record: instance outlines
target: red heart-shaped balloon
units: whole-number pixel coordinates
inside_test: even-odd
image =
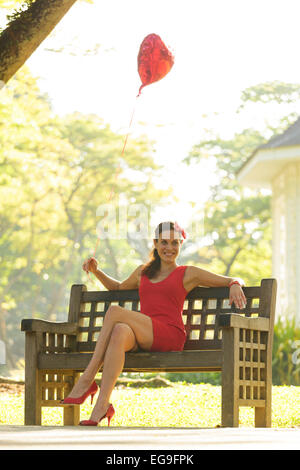
[[[138,72],[142,82],[142,84],[139,90],[139,95],[143,87],[161,79],[170,71],[174,63],[174,57],[170,50],[166,46],[158,35],[154,34],[148,34],[141,44],[138,56]]]

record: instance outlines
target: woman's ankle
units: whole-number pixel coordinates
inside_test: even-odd
[[[86,373],[84,372],[80,377],[79,379],[81,383],[81,385],[86,385],[88,388],[91,385],[94,379],[94,375],[90,374],[91,373]]]
[[[95,406],[92,411],[91,418],[93,420],[97,420],[101,418],[106,412],[109,407],[110,403],[111,402],[102,401],[104,402],[98,402]]]

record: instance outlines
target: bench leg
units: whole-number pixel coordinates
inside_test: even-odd
[[[223,338],[223,356],[222,379],[222,427],[239,427],[239,407],[238,403],[239,397],[239,388],[238,377],[239,369],[238,365],[239,353],[239,330],[236,328],[224,328],[222,332]]]
[[[265,380],[265,407],[255,407],[255,427],[272,427],[272,361],[271,354],[272,353],[268,352],[268,356],[266,361],[264,374],[262,377],[263,380]],[[272,351],[272,349],[269,345],[269,351]]]
[[[233,391],[227,390],[222,389],[222,427],[239,427],[239,407],[237,401],[233,398],[234,394]]]
[[[271,427],[272,425],[272,405],[271,407],[272,399],[272,386],[268,384],[266,388],[266,394],[265,407],[255,407],[255,427]]]
[[[29,380],[28,374],[25,381],[25,386],[24,421],[24,425],[41,425],[41,402],[40,395],[39,378],[39,374],[37,370]]]
[[[255,407],[255,427],[271,427],[271,415],[270,417],[267,411],[266,408],[259,407]]]
[[[41,375],[37,368],[37,339],[35,333],[26,333],[25,352],[25,386],[24,421],[25,425],[41,425]]]
[[[75,426],[79,424],[80,418],[80,406],[75,406],[70,406],[64,407],[63,420],[64,426]]]
[[[77,406],[71,405],[73,406],[64,406],[63,415],[63,420],[64,426],[76,426],[79,424],[80,418],[80,406],[75,405]],[[65,396],[67,396],[69,392],[70,392],[78,378],[79,378],[80,374],[75,372],[73,375],[73,377],[68,380],[68,385]]]

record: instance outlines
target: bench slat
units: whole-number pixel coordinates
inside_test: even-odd
[[[167,352],[148,352],[126,353],[125,358],[124,372],[129,371],[139,372],[152,371],[185,371],[189,372],[198,371],[222,371],[222,350],[213,350],[201,351],[197,351]],[[38,358],[38,369],[43,370],[84,370],[87,366],[92,356],[92,353],[85,353],[51,354],[41,353]]]
[[[231,314],[238,314],[244,324],[256,324],[260,322],[251,321],[260,316],[261,286],[243,287],[247,302],[246,308],[237,311],[234,305],[229,306],[229,287],[197,287],[187,294],[183,307],[183,320],[187,335],[184,350],[217,350],[222,349],[222,326],[229,326],[228,319],[233,318]],[[93,351],[107,311],[110,305],[119,305],[130,310],[139,311],[140,305],[139,293],[138,289],[126,290],[96,291],[87,291],[85,286],[76,285],[71,288],[80,300],[81,306],[77,308],[79,329],[73,351],[89,353]],[[220,322],[221,317],[225,323],[224,325]],[[244,318],[250,318],[249,322]]]
[[[81,301],[84,302],[119,301],[139,301],[139,292],[137,288],[132,290],[121,290],[99,291],[83,291]],[[220,298],[224,298],[228,297],[228,293],[229,291],[228,287],[219,287],[215,288],[211,287],[196,287],[186,295],[186,300],[199,299]],[[261,286],[252,286],[250,287],[244,287],[243,290],[246,297],[251,298],[259,298],[261,294]]]

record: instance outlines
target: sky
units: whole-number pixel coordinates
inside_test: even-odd
[[[207,128],[217,132],[223,137],[229,137],[245,127],[258,126],[261,117],[256,110],[244,117],[236,114],[242,90],[259,83],[276,80],[295,83],[299,82],[300,0],[125,0],[94,0],[94,4],[77,2],[56,27],[52,36],[45,40],[27,62],[33,74],[39,77],[40,88],[49,94],[54,110],[61,114],[75,111],[96,113],[119,132],[126,132],[134,107],[135,113],[130,136],[145,134],[156,141],[154,159],[165,167],[156,183],[160,187],[173,187],[183,205],[180,211],[182,224],[185,224],[190,201],[203,204],[209,195],[209,185],[215,181],[213,160],[187,167],[182,162],[194,145],[204,138]],[[143,89],[142,95],[135,99],[141,82],[137,72],[137,56],[140,45],[145,36],[151,33],[157,33],[174,52],[175,62],[169,74],[162,80]],[[50,52],[48,48],[65,46],[67,52],[71,42],[83,50],[100,44],[98,55],[84,57]],[[175,201],[172,206],[161,211],[178,211]]]

